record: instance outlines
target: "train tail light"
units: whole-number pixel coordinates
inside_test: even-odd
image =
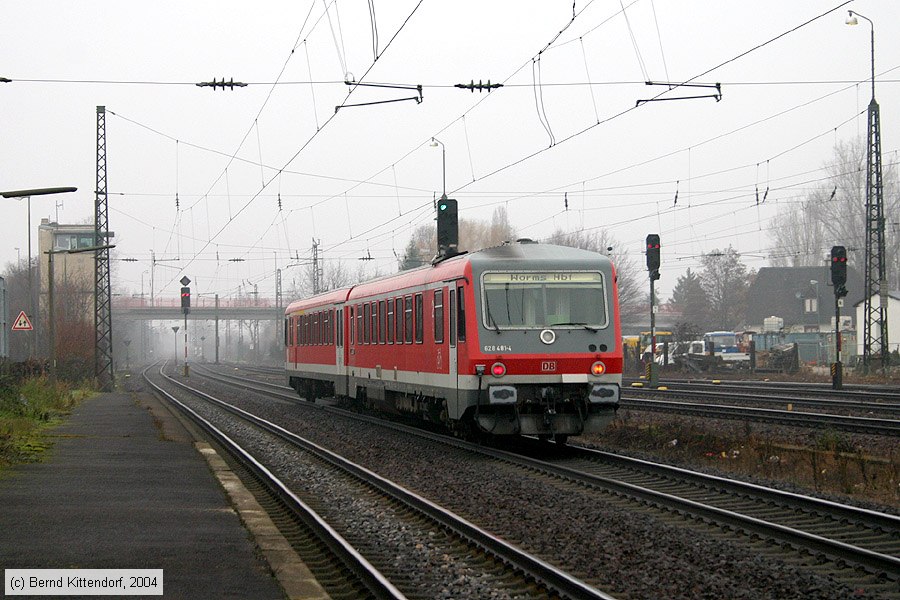
[[[505,365],[500,362],[495,362],[491,367],[490,371],[492,376],[499,378],[505,375],[507,370]]]
[[[591,374],[595,376],[600,376],[606,372],[606,368],[605,364],[601,361],[595,361],[591,366]]]

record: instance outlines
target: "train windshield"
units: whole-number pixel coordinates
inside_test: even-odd
[[[494,272],[483,274],[483,312],[482,317],[485,327],[496,330],[507,329],[541,329],[549,327],[564,327],[598,329],[609,326],[606,294],[603,277],[600,272]]]

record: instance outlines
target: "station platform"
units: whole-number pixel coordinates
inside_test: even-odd
[[[48,432],[54,446],[45,462],[15,466],[0,476],[0,569],[163,569],[164,598],[283,598],[287,596],[213,471],[185,427],[155,397],[144,393],[120,392],[98,395],[82,402],[64,424]]]

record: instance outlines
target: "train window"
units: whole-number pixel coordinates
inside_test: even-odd
[[[448,294],[449,298],[449,304],[448,308],[449,318],[449,343],[451,347],[456,346],[456,324],[455,303],[455,289],[450,289]]]
[[[355,334],[354,336],[355,324],[355,307],[351,306],[349,308],[349,344],[354,346]]]
[[[334,345],[334,316],[335,312],[334,309],[329,309],[327,320],[328,325],[326,330],[327,340],[326,340],[329,345]]]
[[[435,343],[443,343],[444,325],[443,292],[444,289],[434,290],[433,314],[434,326],[434,339]]]
[[[357,316],[356,320],[357,328],[357,344],[360,345],[364,344],[364,316],[363,312],[362,305],[357,305]]]
[[[579,271],[546,272],[486,273],[482,275],[484,312],[483,317],[484,326],[491,329],[540,329],[548,327],[584,327],[605,328],[608,324],[603,276],[599,272]]]
[[[371,313],[371,306],[368,302],[363,305],[363,343],[367,345],[370,341]]]
[[[395,298],[395,340],[397,344],[402,344],[404,340],[403,333],[404,314],[403,305],[403,297]]]
[[[284,346],[290,346],[290,330],[291,332],[290,323],[290,319],[286,318],[284,322]]]
[[[391,298],[386,301],[387,308],[386,331],[386,342],[389,344],[393,344],[394,336],[394,302]]]
[[[343,308],[339,308],[336,313],[337,319],[336,327],[337,325],[336,344],[339,347],[343,347],[344,342],[343,321]]]
[[[424,312],[423,299],[423,295],[420,293],[415,295],[415,343],[422,343],[424,336],[424,321],[423,316]]]
[[[376,300],[370,303],[371,308],[370,317],[370,344],[378,344],[378,309]]]
[[[404,327],[405,343],[410,344],[413,340],[413,309],[412,307],[413,303],[411,295],[404,298],[405,303],[404,318]]]
[[[319,345],[321,341],[321,313],[318,312],[313,315],[312,320],[312,345]]]
[[[457,333],[458,341],[461,343],[466,341],[466,330],[465,307],[465,303],[464,286],[457,286],[457,301],[458,305],[457,314]]]
[[[387,319],[386,308],[386,304],[384,300],[380,300],[378,303],[379,313],[378,334],[378,343],[383,345],[386,341],[386,323]]]

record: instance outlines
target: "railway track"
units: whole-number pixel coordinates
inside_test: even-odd
[[[413,532],[416,538],[412,546],[415,550],[436,545],[443,548],[443,561],[464,564],[467,570],[475,572],[482,586],[489,586],[498,596],[519,597],[608,599],[612,597],[545,562],[520,550],[433,503],[339,456],[272,423],[184,383],[160,374],[168,383],[192,394],[215,408],[247,423],[306,455],[314,456],[319,469],[332,472],[331,477],[349,479],[358,499],[352,501],[352,505],[368,504],[367,513],[384,516],[397,514],[407,537]],[[433,592],[423,588],[423,573],[410,573],[408,568],[396,564],[397,547],[384,547],[378,535],[372,535],[370,527],[359,523],[354,515],[338,514],[327,505],[335,502],[334,495],[309,502],[326,516],[317,519],[332,523],[337,535],[348,539],[342,544],[359,548],[354,554],[371,567],[351,566],[354,573],[362,569],[378,582],[396,586],[398,596],[387,595],[368,581],[363,582],[374,597],[409,597],[430,598]],[[202,422],[206,420],[183,402],[172,400]],[[330,571],[323,574],[326,580],[335,577]],[[350,563],[350,559],[344,555],[342,563]]]
[[[522,471],[523,475],[561,479],[596,491],[605,501],[620,503],[634,510],[663,513],[676,520],[689,518],[694,528],[709,534],[737,538],[764,553],[774,553],[805,568],[834,575],[851,586],[858,585],[884,593],[889,597],[900,597],[900,518],[810,497],[621,456],[577,448],[557,450],[550,444],[529,443],[517,453],[477,446],[462,441],[332,408],[325,408],[351,418],[368,420],[378,426],[392,428],[438,443],[485,455]],[[285,387],[241,381],[241,387],[284,397],[295,396]],[[549,459],[537,459],[536,455],[549,455]]]

